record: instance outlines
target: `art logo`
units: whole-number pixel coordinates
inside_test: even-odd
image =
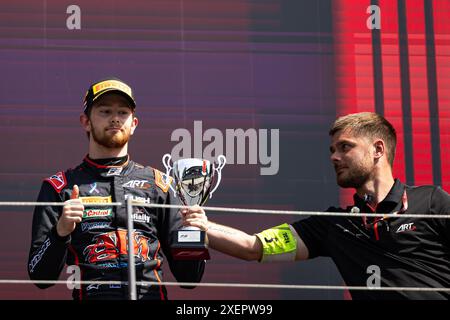
[[[400,233],[410,231],[415,231],[416,229],[416,225],[415,227],[414,223],[404,223],[406,224],[402,224],[396,231],[396,233]]]
[[[122,185],[124,187],[136,189],[150,189],[151,187],[151,185],[149,181],[147,180],[131,180]]]

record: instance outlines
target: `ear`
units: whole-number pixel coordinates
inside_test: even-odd
[[[374,158],[377,159],[378,159],[385,155],[385,144],[383,140],[379,139],[378,139],[373,142],[374,152]]]
[[[139,121],[138,122],[138,118],[133,116],[133,118],[131,126],[130,135],[133,135],[135,130],[138,125]]]
[[[91,125],[90,121],[88,117],[85,113],[81,113],[83,114],[80,114],[80,123],[83,128],[86,132],[90,132],[91,130]]]

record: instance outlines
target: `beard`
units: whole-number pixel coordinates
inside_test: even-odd
[[[107,148],[116,149],[124,147],[128,142],[131,136],[130,129],[125,129],[124,131],[112,132],[103,130],[99,130],[95,128],[91,132],[93,140],[98,144]]]
[[[346,167],[343,172],[339,174],[336,172],[337,183],[340,187],[345,188],[353,188],[357,189],[364,185],[371,177],[373,171],[368,165],[360,164],[353,164],[353,165]]]

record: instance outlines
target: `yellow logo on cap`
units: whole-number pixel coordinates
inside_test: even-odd
[[[94,85],[93,90],[93,94],[95,95],[99,92],[108,89],[116,89],[126,93],[127,94],[131,97],[132,97],[132,91],[130,87],[122,82],[115,80],[106,80]]]

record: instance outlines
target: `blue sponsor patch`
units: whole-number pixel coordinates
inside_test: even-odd
[[[118,284],[111,284],[109,287],[109,288],[114,289],[118,289],[122,288],[122,285]]]
[[[128,267],[128,263],[124,262],[119,262],[121,263],[104,263],[98,264],[98,266],[106,268],[126,268]]]
[[[83,222],[85,223],[81,223],[81,228],[82,232],[84,232],[95,229],[103,229],[111,227],[109,222]]]

